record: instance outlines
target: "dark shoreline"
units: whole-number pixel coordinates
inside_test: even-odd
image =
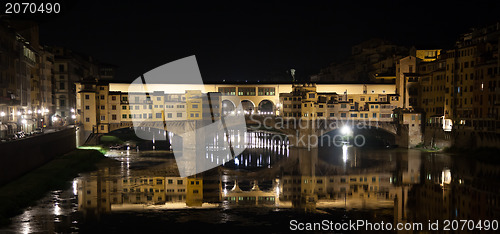
[[[66,188],[71,185],[67,182],[76,176],[80,173],[97,169],[96,164],[106,158],[103,154],[95,150],[87,150],[77,149],[63,155],[56,157],[52,160],[44,165],[11,182],[0,187],[0,226],[4,226],[10,223],[10,218],[21,213],[23,209],[34,204],[39,199],[43,197],[48,191]]]

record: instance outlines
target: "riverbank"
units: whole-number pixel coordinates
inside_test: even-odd
[[[68,181],[77,176],[79,173],[96,169],[96,163],[106,158],[103,154],[95,150],[89,150],[77,149],[56,158],[37,169],[11,182],[0,187],[0,227],[9,223],[9,218],[21,213],[23,209],[33,204],[39,199],[43,197],[48,191],[66,188],[70,185]]]

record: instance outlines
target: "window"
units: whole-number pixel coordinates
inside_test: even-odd
[[[101,130],[104,130],[104,125],[101,125]]]
[[[85,120],[86,122],[90,122],[90,118],[87,117]]]
[[[341,117],[345,118],[346,117],[346,113],[341,113]]]
[[[112,101],[116,101],[116,96],[113,96],[111,97]]]
[[[168,113],[167,116],[167,118],[172,118],[172,113]]]
[[[182,117],[182,113],[177,113],[177,117]]]
[[[127,106],[123,105],[122,108],[122,110],[127,110]]]
[[[192,104],[192,108],[194,109],[198,108],[198,104]]]
[[[376,115],[378,114],[374,113],[372,114],[372,118],[376,118]]]
[[[88,100],[90,99],[90,97],[87,93],[87,95],[85,95],[85,99]]]
[[[353,113],[352,112],[350,116],[353,117],[357,117],[357,114]]]
[[[127,117],[127,115],[126,114],[122,114],[122,118],[126,119]]]
[[[100,117],[101,121],[104,121],[105,120],[105,116],[104,115]]]
[[[183,183],[183,180],[177,180],[177,184],[180,185],[184,184]]]
[[[59,66],[59,70],[60,72],[64,72],[65,71],[64,66],[65,65],[61,64]]]
[[[148,116],[149,119],[152,119],[152,113],[149,113]]]
[[[258,95],[261,96],[271,96],[275,95],[275,88],[273,87],[269,88],[265,87],[259,87],[258,90]]]
[[[237,95],[236,94],[236,88],[234,87],[219,87],[218,90],[222,95],[233,96]]]
[[[112,110],[116,110],[116,105],[112,105]]]
[[[157,101],[161,101],[161,97],[157,97]]]
[[[315,94],[313,93],[311,94],[309,94],[309,98],[315,98]]]
[[[117,119],[117,115],[115,114],[112,115],[112,120],[116,120]]]
[[[100,99],[103,100],[105,99],[105,96],[104,95],[100,95]]]
[[[330,117],[334,117],[334,113],[330,113]]]
[[[123,98],[122,96],[122,101],[128,101],[128,97],[124,96]]]
[[[238,96],[255,96],[255,87],[246,87],[244,88],[238,88]]]
[[[101,110],[105,110],[105,106],[103,105],[101,105],[100,108]]]
[[[65,106],[65,99],[61,99],[59,100],[60,102],[60,106]]]
[[[161,118],[162,117],[162,113],[156,113],[156,118]]]
[[[87,105],[86,107],[85,105],[85,109],[88,110],[91,108]]]
[[[65,83],[64,82],[60,82],[59,84],[59,88],[62,90],[66,89],[65,88]]]

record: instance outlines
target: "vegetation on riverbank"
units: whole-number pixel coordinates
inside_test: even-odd
[[[0,188],[0,227],[9,223],[9,218],[21,213],[23,209],[35,203],[39,199],[43,197],[48,191],[59,189],[63,189],[70,185],[68,181],[77,176],[81,172],[88,171],[96,169],[96,163],[105,158],[103,154],[95,150],[77,149],[69,153],[55,158],[51,161],[39,168],[1,187]]]

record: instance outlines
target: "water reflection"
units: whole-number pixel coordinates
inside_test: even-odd
[[[239,219],[238,225],[256,227],[283,210],[289,210],[287,221],[292,217],[318,217],[335,220],[365,219],[369,221],[381,220],[395,224],[402,223],[421,222],[427,224],[428,220],[463,219],[491,219],[500,217],[499,192],[499,166],[482,163],[469,158],[401,149],[364,149],[348,146],[308,150],[288,147],[284,141],[273,140],[272,134],[259,132],[246,135],[244,141],[249,146],[241,155],[219,167],[192,177],[180,177],[173,156],[157,151],[112,151],[107,155],[120,163],[101,166],[99,170],[83,175],[72,182],[72,187],[66,192],[63,201],[73,201],[77,209],[61,206],[61,200],[55,194],[46,206],[35,208],[52,214],[50,220],[52,226],[42,226],[48,231],[61,230],[65,232],[81,228],[88,230],[87,221],[107,219],[106,226],[96,226],[124,230],[129,226],[121,222],[117,224],[108,221],[114,217],[127,220],[134,220],[140,215],[163,223],[165,216],[177,224],[175,217],[182,217],[182,222],[192,221],[201,222],[205,225],[213,225]],[[39,231],[41,227],[25,220],[42,219],[42,213],[27,209],[24,214],[14,219],[13,229],[19,231]],[[253,218],[241,219],[243,213]]]

